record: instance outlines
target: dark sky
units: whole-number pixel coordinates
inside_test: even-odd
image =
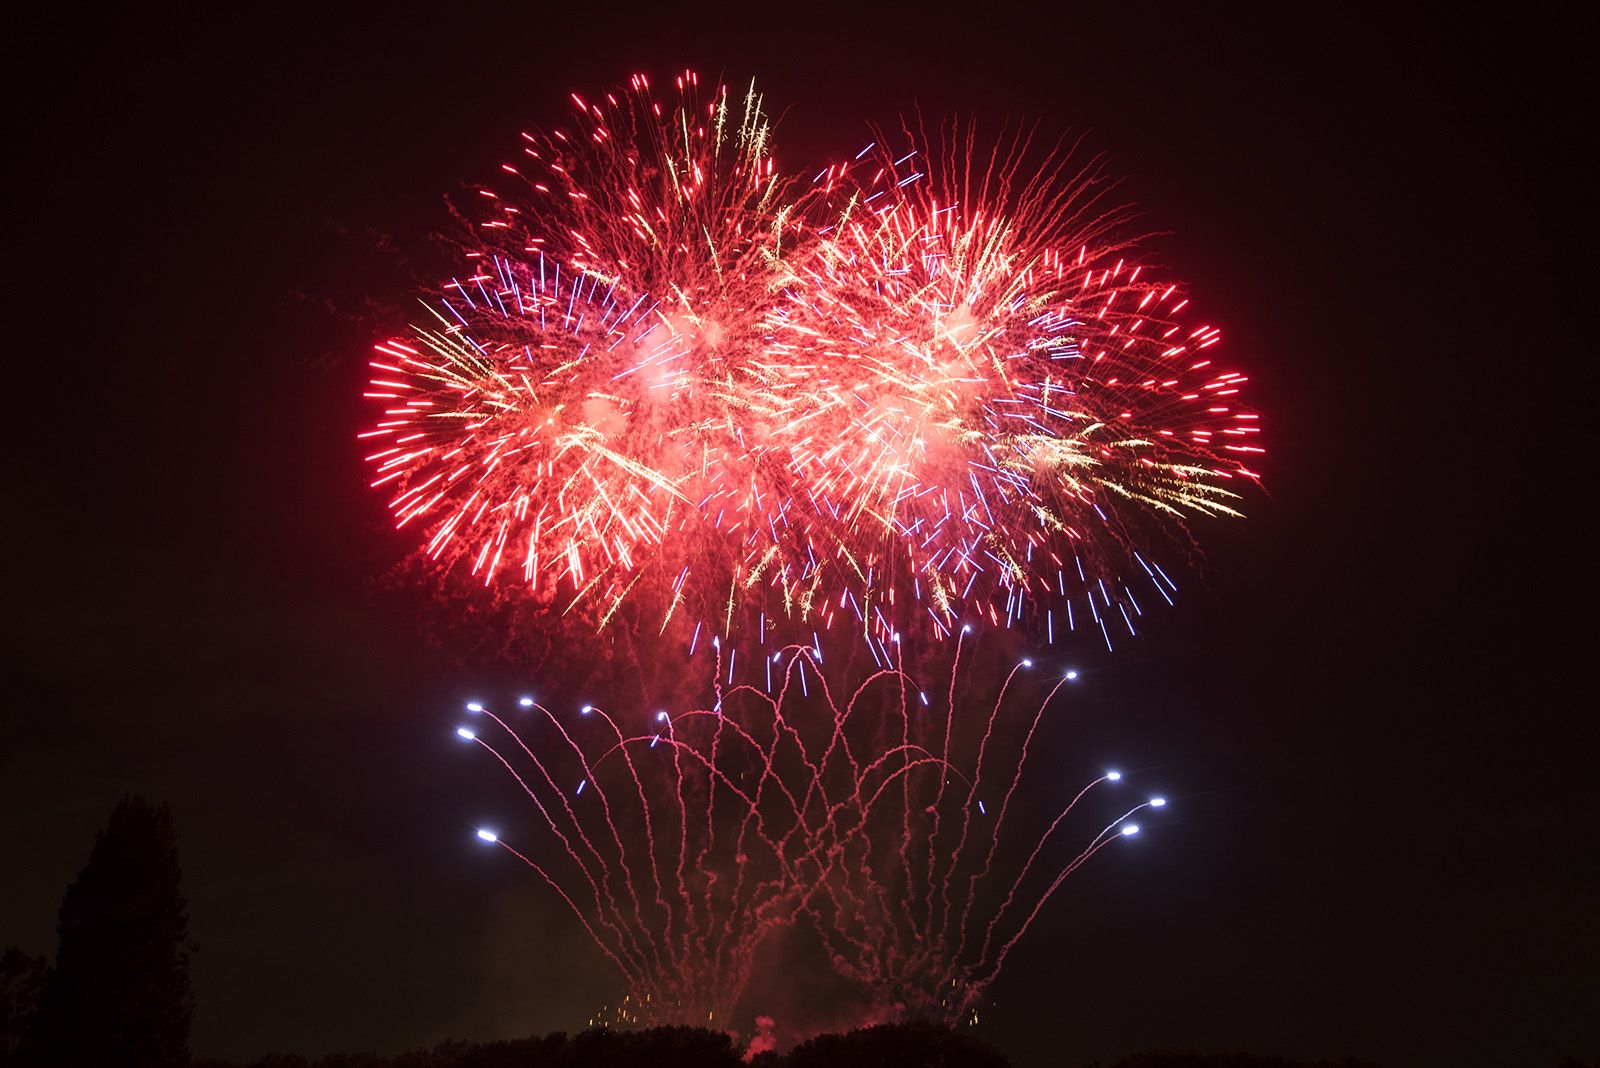
[[[458,700],[484,683],[468,652],[428,642],[379,578],[401,547],[365,484],[358,445],[365,350],[418,281],[404,258],[446,224],[443,197],[491,174],[524,127],[563,118],[565,94],[686,67],[761,82],[781,118],[780,162],[809,163],[913,106],[1088,133],[1162,236],[1156,248],[1189,284],[1269,419],[1268,487],[1243,528],[1206,532],[1208,570],[1144,642],[1098,675],[1088,715],[1091,736],[1165,781],[1185,813],[1073,885],[1014,957],[980,1031],[1025,1066],[1110,1056],[1159,1045],[1372,1056],[1389,1065],[1549,1064],[1560,1052],[1600,1055],[1591,708],[1566,691],[1590,649],[1580,624],[1585,484],[1567,476],[1566,412],[1582,366],[1567,323],[1594,298],[1555,278],[1575,188],[1573,69],[1541,41],[1560,27],[1367,14],[1132,17],[988,3],[957,10],[688,9],[473,4],[275,16],[50,14],[7,26],[6,335],[11,379],[5,716],[0,722],[0,943],[51,952],[56,903],[116,798],[130,788],[174,805],[199,953],[196,1051],[220,1055],[375,1049],[575,1027],[616,989],[606,970],[527,877],[470,841],[470,827],[510,802],[447,737]]]

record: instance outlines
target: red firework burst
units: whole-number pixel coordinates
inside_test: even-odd
[[[1168,600],[1176,586],[1139,545],[1150,520],[1233,514],[1259,425],[1236,401],[1245,376],[1212,364],[1218,329],[1186,322],[1187,299],[1134,262],[1123,215],[1097,210],[1100,173],[1051,154],[1031,178],[1020,177],[1025,143],[976,161],[971,135],[946,137],[941,159],[875,149],[822,171],[808,187],[786,179],[768,154],[770,133],[753,87],[738,104],[723,86],[702,103],[694,75],[679,77],[676,103],[663,108],[642,76],[621,96],[577,104],[574,129],[527,138],[516,194],[483,191],[493,210],[472,232],[467,271],[425,304],[435,323],[379,345],[370,396],[385,403],[370,456],[399,525],[426,527],[425,554],[444,568],[463,566],[490,587],[509,576],[542,603],[583,608],[601,627],[644,579],[663,626],[680,610],[732,632],[737,605],[823,629],[841,619],[881,645],[918,619],[945,637],[971,612],[1053,633],[1086,623],[1112,645],[1111,620],[1133,632],[1142,582]]]

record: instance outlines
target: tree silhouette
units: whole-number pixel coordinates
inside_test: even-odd
[[[880,1025],[842,1035],[821,1035],[795,1048],[784,1061],[788,1068],[956,1068],[1005,1068],[1009,1062],[999,1051],[971,1036],[931,1022]]]
[[[34,1028],[25,1048],[29,1063],[84,1068],[151,1068],[187,1062],[193,1000],[188,971],[192,948],[187,935],[187,905],[180,888],[181,874],[170,810],[129,795],[115,807],[105,828],[98,834],[87,863],[66,892],[59,910],[57,963],[45,988]]]
[[[1292,1060],[1280,1057],[1241,1053],[1201,1053],[1191,1050],[1156,1050],[1125,1057],[1115,1062],[1111,1068],[1379,1068],[1374,1062],[1349,1058],[1311,1062]]]
[[[10,1068],[19,1063],[20,1048],[35,1019],[50,969],[48,959],[29,955],[16,947],[8,947],[0,958],[0,1068]]]

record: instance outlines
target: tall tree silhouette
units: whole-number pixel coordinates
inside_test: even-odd
[[[15,947],[8,947],[0,958],[0,1068],[8,1068],[19,1063],[22,1042],[31,1029],[50,969],[47,958],[32,956]]]
[[[87,864],[67,890],[59,911],[57,964],[46,986],[29,1048],[30,1059],[42,1065],[93,1068],[151,1068],[185,1063],[194,1005],[189,975],[188,915],[170,810],[129,795],[116,806],[105,828],[97,836]]]

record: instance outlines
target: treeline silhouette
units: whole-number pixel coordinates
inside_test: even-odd
[[[1379,1068],[1376,1062],[1347,1058],[1331,1060],[1303,1061],[1244,1053],[1205,1054],[1190,1050],[1156,1050],[1133,1055],[1112,1063],[1108,1068]]]
[[[88,862],[67,890],[58,913],[58,946],[54,961],[12,947],[0,954],[0,1068],[443,1068],[788,1068],[1006,1068],[1007,1057],[970,1034],[929,1022],[892,1024],[814,1038],[783,1054],[765,1051],[752,1057],[727,1033],[691,1027],[664,1027],[635,1031],[599,1030],[490,1042],[453,1041],[397,1055],[347,1053],[315,1058],[273,1053],[243,1066],[231,1061],[190,1057],[188,1043],[194,1008],[188,967],[193,953],[172,818],[168,808],[128,795],[116,807],[94,843]],[[1378,1068],[1371,1062],[1353,1060],[1303,1062],[1246,1054],[1214,1054],[1164,1049],[1125,1057],[1104,1068]],[[1597,1068],[1566,1058],[1555,1068]]]
[[[882,1025],[848,1033],[815,1037],[785,1054],[761,1053],[746,1061],[740,1047],[725,1033],[690,1027],[665,1027],[635,1031],[591,1030],[570,1037],[563,1033],[518,1040],[479,1043],[451,1042],[390,1057],[365,1054],[337,1054],[318,1059],[273,1054],[247,1064],[209,1059],[195,1060],[191,1068],[747,1068],[1005,1068],[1010,1063],[1002,1053],[970,1035],[933,1022]],[[1379,1068],[1374,1062],[1349,1058],[1310,1062],[1247,1054],[1207,1054],[1184,1050],[1157,1050],[1119,1059],[1103,1068]],[[1565,1063],[1557,1068],[1579,1068]]]
[[[195,1060],[191,1068],[747,1068],[1004,1068],[1010,1063],[1002,1053],[970,1035],[931,1022],[883,1025],[844,1034],[817,1036],[786,1054],[762,1053],[746,1061],[740,1048],[728,1034],[698,1028],[665,1027],[636,1031],[594,1030],[570,1036],[563,1033],[518,1040],[478,1043],[450,1042],[390,1057],[367,1054],[337,1054],[318,1059],[289,1055],[270,1055],[247,1064],[209,1059]],[[1349,1058],[1311,1062],[1241,1053],[1201,1053],[1185,1050],[1156,1050],[1118,1059],[1103,1068],[1379,1068],[1374,1062]],[[1564,1062],[1556,1068],[1582,1068],[1574,1062]],[[1080,1068],[1102,1068],[1097,1062]]]
[[[930,1022],[878,1026],[844,1035],[822,1035],[784,1054],[763,1052],[746,1061],[743,1048],[727,1033],[692,1027],[661,1027],[636,1031],[590,1030],[572,1036],[562,1033],[524,1039],[488,1042],[447,1042],[428,1048],[386,1057],[368,1054],[336,1054],[317,1059],[288,1055],[270,1055],[247,1064],[211,1059],[194,1059],[191,1068],[748,1068],[972,1068],[1005,1068],[1010,1062],[995,1049],[970,1036]]]

